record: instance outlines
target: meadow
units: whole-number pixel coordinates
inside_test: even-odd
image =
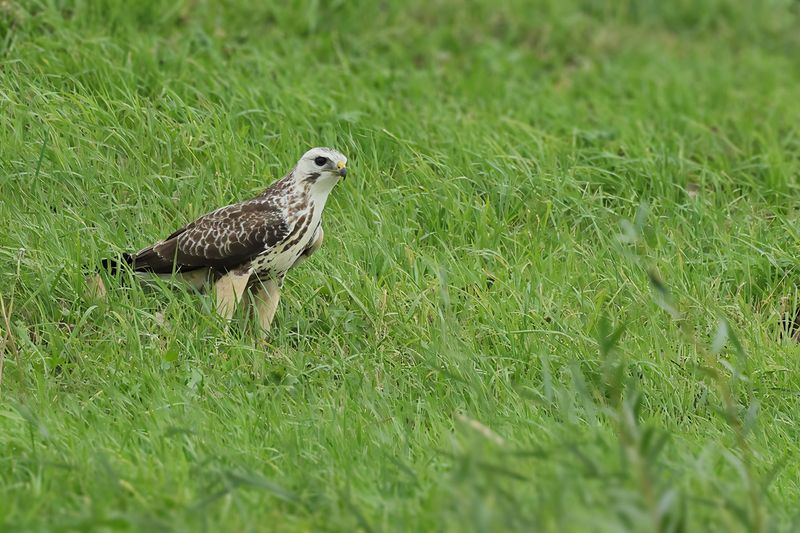
[[[0,529],[7,531],[531,531],[788,531],[800,528],[800,6],[791,0],[508,1],[252,2],[241,0],[2,0],[0,4]],[[244,316],[227,326],[214,315],[210,296],[163,287],[111,286],[105,302],[88,295],[83,276],[109,254],[141,248],[208,210],[255,195],[286,172],[306,148],[331,145],[349,156],[349,176],[334,189],[325,213],[325,246],[289,276],[271,337],[260,341]]]

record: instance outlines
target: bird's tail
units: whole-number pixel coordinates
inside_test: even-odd
[[[101,267],[94,272],[88,274],[85,279],[90,296],[97,299],[105,299],[107,291],[101,272],[104,272],[111,276],[116,276],[120,271],[123,264],[129,266],[133,264],[133,256],[128,253],[123,253],[118,259],[108,258],[101,259]]]
[[[107,272],[109,275],[114,276],[118,274],[121,269],[122,265],[132,266],[134,258],[132,254],[123,252],[121,256],[117,259],[109,258],[105,258],[101,260],[101,270]]]

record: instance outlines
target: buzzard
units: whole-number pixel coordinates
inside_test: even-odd
[[[323,240],[322,213],[331,190],[347,172],[347,158],[338,151],[328,148],[316,147],[306,152],[293,169],[255,198],[223,207],[204,215],[174,232],[164,239],[135,253],[123,253],[120,260],[102,260],[103,268],[113,275],[118,271],[123,263],[137,275],[153,275],[164,278],[176,277],[199,289],[213,282],[217,311],[223,318],[230,319],[247,289],[252,292],[259,324],[263,331],[268,332],[276,311],[284,278],[288,270],[299,264],[320,248]],[[96,291],[106,292],[98,276]]]

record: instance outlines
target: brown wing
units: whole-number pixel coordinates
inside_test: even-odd
[[[284,239],[290,232],[291,228],[285,217],[283,207],[273,198],[260,198],[222,208],[204,216],[173,233],[166,239],[133,255],[132,262],[134,270],[161,273],[170,273],[174,271],[188,271],[200,268],[209,267],[225,271],[235,268],[273,247]]]

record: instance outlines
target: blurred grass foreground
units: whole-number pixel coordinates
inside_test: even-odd
[[[259,531],[500,531],[790,531],[800,529],[800,202],[800,3],[792,0],[306,2],[61,0],[0,1],[0,522],[4,531]],[[349,155],[352,178],[336,187],[327,208],[323,249],[288,277],[273,335],[260,345],[243,320],[228,329],[215,318],[208,296],[163,288],[113,287],[104,303],[86,297],[82,272],[108,254],[143,247],[202,213],[258,193],[314,145],[331,145]]]

